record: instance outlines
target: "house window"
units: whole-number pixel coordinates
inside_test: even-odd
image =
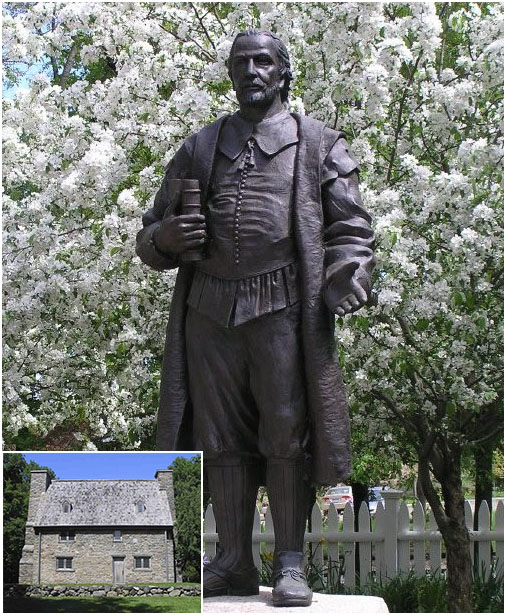
[[[73,568],[73,558],[71,557],[57,557],[56,560],[56,568],[59,570],[72,570]]]
[[[141,513],[145,511],[146,509],[146,507],[143,502],[140,501],[136,503],[136,512]]]
[[[150,561],[151,558],[146,556],[136,556],[135,558],[134,556],[134,561],[135,569],[149,569],[151,568]]]
[[[114,530],[114,541],[122,541],[122,534],[121,530]]]
[[[75,532],[73,531],[62,531],[59,536],[59,540],[65,542],[70,541],[74,541],[75,539]]]
[[[64,502],[62,505],[62,509],[63,513],[70,513],[72,510],[72,504],[71,504],[68,502]]]

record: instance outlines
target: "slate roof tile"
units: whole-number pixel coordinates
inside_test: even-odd
[[[46,492],[35,522],[35,526],[51,527],[90,526],[172,526],[173,522],[166,491],[160,488],[159,480],[53,480]],[[71,512],[63,512],[63,505],[66,501],[71,504]],[[137,502],[143,502],[146,509],[142,512],[137,512]]]

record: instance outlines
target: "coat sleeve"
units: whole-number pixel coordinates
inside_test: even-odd
[[[324,297],[328,307],[333,310],[339,301],[351,292],[351,280],[358,282],[369,296],[371,288],[371,276],[375,263],[374,252],[374,235],[371,226],[371,218],[364,208],[359,190],[358,174],[359,168],[342,134],[338,133],[337,137],[325,158],[322,169],[322,201],[324,222],[325,270]]]
[[[158,271],[175,268],[179,265],[178,256],[158,250],[153,241],[153,234],[160,225],[165,213],[174,214],[178,213],[179,200],[178,195],[172,194],[169,187],[170,179],[184,179],[189,177],[192,164],[192,158],[195,141],[195,135],[187,139],[167,166],[162,184],[155,196],[153,206],[142,217],[142,227],[136,237],[136,253],[143,262]]]

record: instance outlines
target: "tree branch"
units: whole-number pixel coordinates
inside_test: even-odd
[[[74,40],[70,51],[66,61],[61,75],[59,81],[59,85],[63,90],[66,86],[70,72],[73,66],[76,54],[77,54],[78,46],[77,42]]]
[[[190,5],[194,12],[207,38],[216,53],[216,47],[214,43],[214,42],[209,34],[207,29],[194,4],[192,2]]]
[[[51,65],[53,73],[53,78],[56,82],[59,79],[58,68],[55,56],[52,56],[51,54],[50,59]]]
[[[216,5],[217,4],[213,3],[211,5],[211,10],[221,28],[223,34],[226,34],[226,30],[221,19],[217,13],[216,9]]]
[[[411,332],[408,324],[405,318],[400,315],[396,315],[396,318],[400,326],[405,339],[408,344],[413,348],[418,349],[416,342]],[[435,400],[439,400],[441,396],[437,392],[433,387],[429,380],[428,380],[421,374],[419,370],[411,366],[415,372],[426,386],[431,390]],[[435,375],[433,371],[431,366],[427,361],[427,366],[432,372],[435,379],[436,373]]]
[[[420,457],[418,463],[418,475],[422,486],[422,490],[434,514],[438,527],[440,528],[447,525],[449,521],[438,494],[433,485],[430,474],[428,459],[424,457]]]
[[[192,38],[188,38],[188,40],[185,40],[180,37],[172,30],[162,24],[158,24],[164,31],[170,34],[177,40],[182,43],[192,42],[202,53],[209,61],[214,62],[215,58],[203,47],[196,41]]]
[[[422,57],[423,53],[421,51],[416,60],[408,82],[405,87],[399,104],[399,107],[394,138],[394,143],[387,173],[386,182],[390,183],[395,158],[397,151],[397,147],[400,134],[403,125],[402,118],[405,103],[408,96],[408,90],[412,83],[417,70],[418,65]]]
[[[503,424],[498,424],[490,433],[480,438],[474,439],[470,439],[470,443],[474,445],[480,445],[486,443],[492,442],[499,435],[503,433],[504,429]]]
[[[399,420],[403,424],[411,429],[415,431],[420,435],[422,431],[421,427],[407,418],[407,417],[398,410],[394,402],[391,398],[381,391],[374,390],[372,393],[373,397],[383,402],[389,409]]]

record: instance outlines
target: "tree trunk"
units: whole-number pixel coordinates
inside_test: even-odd
[[[367,484],[351,482],[352,492],[353,497],[354,517],[354,528],[357,533],[359,529],[358,524],[358,520],[359,512],[362,502],[368,503],[369,499],[369,487]]]
[[[424,509],[425,509],[427,500],[423,491],[422,483],[417,473],[417,476],[415,480],[414,491],[415,496],[420,502]]]
[[[475,492],[474,529],[478,531],[479,509],[483,500],[487,501],[489,507],[490,515],[492,514],[492,503],[493,481],[492,475],[493,453],[493,447],[489,445],[475,445],[473,450],[475,465]],[[477,541],[474,546],[474,563],[475,571],[479,573],[479,544]]]
[[[441,529],[447,552],[447,572],[449,608],[451,612],[472,612],[472,563],[469,550],[470,542],[469,533],[465,524],[464,500],[459,466],[458,472],[449,470],[448,479],[443,487],[443,497],[448,521]]]
[[[444,456],[438,455],[437,462],[431,463],[433,473],[442,486],[443,504],[432,482],[429,471],[429,463],[427,459],[420,459],[419,467],[423,490],[433,511],[446,548],[447,568],[447,591],[449,612],[461,612],[468,613],[472,612],[472,563],[469,550],[470,540],[469,533],[465,525],[464,506],[464,501],[461,478],[461,449],[455,445],[452,449],[447,444]]]
[[[492,503],[493,481],[492,473],[493,455],[493,448],[490,446],[484,446],[476,445],[473,452],[474,456],[476,476],[475,479],[475,504],[474,529],[478,529],[477,524],[479,507],[483,500],[487,501],[490,512],[492,509]]]
[[[359,512],[362,502],[368,503],[369,499],[369,487],[367,484],[351,482],[354,512],[354,528],[355,532],[359,532]],[[355,562],[356,578],[360,580],[360,554],[357,542],[355,549]]]

